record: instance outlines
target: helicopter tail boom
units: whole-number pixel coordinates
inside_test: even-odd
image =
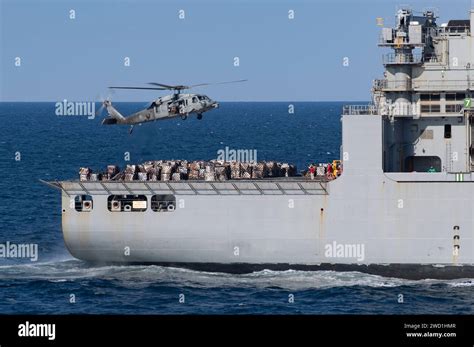
[[[120,123],[125,121],[125,117],[123,116],[113,107],[111,102],[107,100],[108,101],[104,101],[104,106],[106,107],[109,117],[105,119],[104,118],[103,124],[107,124],[107,125]]]
[[[103,119],[102,124],[105,125],[110,125],[117,124],[117,119],[110,117],[106,117],[108,118]]]

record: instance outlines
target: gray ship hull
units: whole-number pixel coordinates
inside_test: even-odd
[[[343,142],[344,172],[338,179],[326,183],[297,179],[265,184],[258,180],[246,182],[247,188],[240,183],[240,187],[218,186],[217,182],[207,191],[185,181],[166,185],[177,200],[176,210],[169,212],[156,212],[150,209],[143,212],[110,212],[106,205],[108,196],[123,189],[135,194],[142,193],[149,200],[154,193],[169,193],[162,191],[164,186],[135,182],[118,187],[119,183],[61,182],[55,184],[62,189],[62,225],[65,243],[74,257],[92,262],[167,264],[216,271],[241,272],[265,268],[284,269],[326,269],[365,272],[411,278],[448,278],[473,276],[474,252],[473,230],[474,186],[470,173],[463,175],[463,181],[458,183],[456,175],[448,173],[384,173],[382,167],[382,141],[383,125],[381,117],[370,115],[343,116]],[[69,203],[75,194],[87,194],[93,197],[94,208],[89,212],[77,212]]]

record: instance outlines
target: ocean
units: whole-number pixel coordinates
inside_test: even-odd
[[[350,272],[263,271],[238,275],[202,272],[157,266],[94,266],[72,258],[65,247],[61,231],[60,193],[38,181],[77,178],[79,167],[87,166],[97,170],[111,164],[139,163],[146,160],[170,159],[207,160],[217,157],[217,152],[226,148],[256,150],[258,160],[274,160],[296,164],[301,171],[311,162],[328,162],[339,158],[341,139],[340,116],[343,102],[295,103],[224,103],[219,109],[205,114],[202,121],[192,117],[187,120],[176,119],[136,126],[131,136],[127,127],[100,125],[103,116],[90,119],[84,116],[56,116],[54,103],[0,103],[0,243],[38,243],[38,260],[33,262],[28,259],[0,258],[0,314],[474,314],[473,279],[412,281]],[[114,103],[117,109],[125,115],[145,107],[145,103]],[[294,113],[289,113],[289,104],[294,104]],[[124,161],[128,155],[131,162]]]

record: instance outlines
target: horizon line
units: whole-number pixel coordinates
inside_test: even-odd
[[[256,100],[252,101],[240,100],[236,101],[232,100],[221,100],[217,102],[221,102],[250,103],[273,103],[277,102],[286,103],[293,103],[304,102],[308,103],[312,102],[316,103],[317,102],[357,102],[355,103],[362,102],[371,102],[367,100],[300,100],[294,101],[282,100],[284,101],[276,100]],[[45,101],[16,101],[10,100],[0,101],[0,103],[53,103],[62,102],[65,100],[72,102],[92,102],[99,103],[102,101],[98,101],[88,100],[90,101],[82,100],[70,100],[64,99],[59,101],[58,100],[52,101],[49,100]],[[114,101],[114,103],[146,103],[150,101],[144,100],[142,101]]]

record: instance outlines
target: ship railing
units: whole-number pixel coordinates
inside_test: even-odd
[[[378,114],[376,106],[372,104],[367,104],[369,105],[347,105],[343,106],[343,115],[374,115]]]
[[[469,35],[470,33],[470,27],[468,26],[449,26],[444,27],[441,27],[437,28],[436,33],[439,36],[457,36],[461,34],[464,34]]]
[[[474,81],[470,82],[465,79],[463,80],[416,80],[394,81],[389,81],[385,79],[377,79],[373,81],[373,89],[377,91],[393,90],[398,91],[423,90],[462,90],[473,89],[474,85]]]
[[[474,81],[469,81],[466,79],[461,80],[412,80],[412,88],[415,90],[422,90],[420,91],[427,90],[454,90],[452,91],[472,89],[474,86]]]
[[[388,81],[384,79],[376,79],[374,80],[373,81],[373,89],[376,90],[382,90],[387,89],[388,83]]]
[[[382,103],[377,106],[372,104],[366,105],[345,105],[343,108],[343,115],[378,115],[405,116],[413,116],[419,114],[418,106],[414,103],[404,103],[398,102],[396,103]]]
[[[378,40],[378,45],[380,46],[393,47],[401,48],[399,47],[405,47],[409,48],[415,46],[420,47],[424,45],[425,44],[423,40],[419,42],[411,42],[405,38],[401,40],[397,40],[396,36],[391,39],[386,40],[388,39],[382,34],[379,35]]]
[[[378,45],[382,46],[395,47],[401,48],[402,47],[407,47],[407,48],[415,46],[420,47],[425,45],[426,41],[426,35],[423,35],[421,41],[411,42],[406,38],[399,40],[395,37],[389,40],[381,33],[378,38]],[[435,37],[458,36],[469,36],[471,31],[469,26],[449,26],[444,27],[432,28],[432,35]]]
[[[423,56],[423,62],[426,63],[438,63],[442,62],[441,58],[439,57],[435,54],[426,54],[424,55]]]
[[[411,90],[411,82],[410,80],[398,81],[389,81],[386,79],[375,79],[377,80],[373,80],[373,89],[377,91],[391,90],[398,91],[407,91]]]
[[[390,53],[383,55],[383,63],[384,65],[391,64],[419,64],[423,62],[423,58],[422,54],[402,53]]]
[[[388,115],[397,117],[410,116],[414,116],[419,114],[418,107],[416,103],[404,102],[396,102],[394,103],[384,103],[380,105],[380,114],[384,115]]]

